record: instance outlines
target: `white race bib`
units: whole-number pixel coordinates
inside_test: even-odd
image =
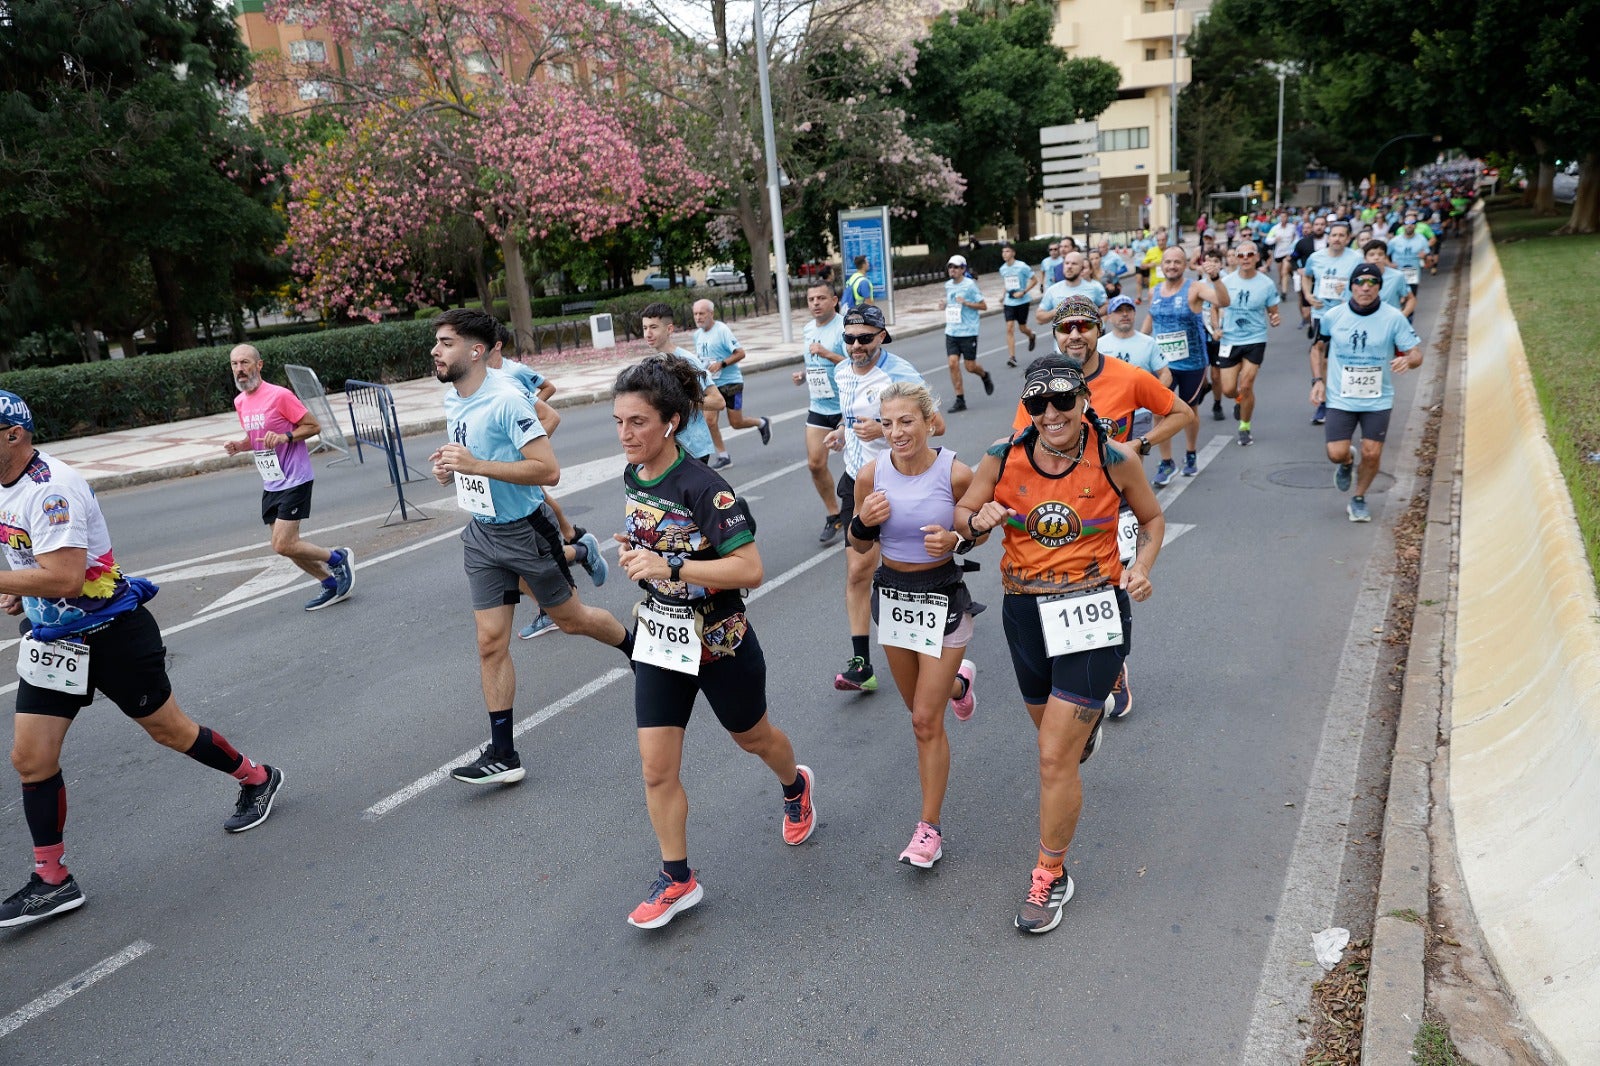
[[[836,396],[831,377],[828,369],[808,366],[805,371],[809,394],[812,399],[830,399]]]
[[[701,660],[700,615],[690,606],[661,603],[649,598],[635,606],[637,624],[632,660],[693,676],[698,674]]]
[[[1407,266],[1401,268],[1404,279],[1407,284],[1414,286],[1419,284],[1420,280],[1420,268],[1413,266]]]
[[[283,480],[286,476],[274,448],[265,450],[256,450],[252,452],[254,462],[259,474],[264,482],[279,481]]]
[[[1324,302],[1340,300],[1346,288],[1346,279],[1340,277],[1324,275],[1318,278],[1315,291],[1316,298]]]
[[[1298,293],[1301,288],[1301,278],[1299,272],[1293,272],[1291,275],[1292,292]]]
[[[1234,345],[1230,343],[1220,345],[1218,356],[1219,362],[1227,362],[1230,358]]]
[[[19,677],[35,687],[81,695],[89,692],[90,648],[85,644],[70,639],[44,643],[27,636],[20,640],[17,672]]]
[[[1123,627],[1114,590],[1104,589],[1084,594],[1040,598],[1038,606],[1048,656],[1053,657],[1123,644]]]
[[[1119,513],[1117,533],[1119,554],[1122,563],[1126,566],[1135,558],[1139,528],[1138,520],[1131,510],[1124,510]]]
[[[878,641],[886,647],[897,647],[938,658],[942,656],[942,644],[949,606],[948,596],[940,593],[914,593],[879,587]]]
[[[1155,339],[1162,358],[1165,364],[1169,364],[1186,360],[1189,356],[1189,337],[1187,331],[1176,331],[1156,334]]]
[[[482,475],[470,475],[457,472],[455,476],[456,495],[458,508],[480,516],[491,518],[496,517],[496,510],[491,496],[488,478]]]
[[[1382,393],[1382,367],[1342,367],[1340,392],[1343,397],[1350,399],[1378,399]]]
[[[962,304],[958,303],[949,303],[945,309],[945,321],[947,325],[958,325],[962,323],[964,309]]]

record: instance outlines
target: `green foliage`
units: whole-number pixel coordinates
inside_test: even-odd
[[[236,389],[228,368],[228,345],[75,366],[38,368],[0,375],[0,387],[22,396],[33,410],[39,439],[46,442],[203,416],[231,410]],[[316,371],[324,386],[337,392],[347,378],[383,382],[417,379],[431,372],[432,331],[428,323],[393,322],[264,339],[256,345],[265,360],[267,379],[287,386],[284,364],[305,365]]]

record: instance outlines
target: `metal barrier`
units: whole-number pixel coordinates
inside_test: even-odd
[[[385,385],[348,378],[344,385],[353,427],[358,462],[365,463],[361,448],[363,444],[385,452],[390,480],[397,493],[397,501],[383,525],[389,525],[396,507],[401,511],[403,521],[411,521],[408,509],[415,509],[423,521],[431,517],[405,499],[403,485],[408,480],[422,480],[422,476],[404,477],[402,473],[415,474],[406,461],[392,391]]]
[[[342,453],[342,458],[332,460],[330,466],[350,459],[350,448],[327,397],[326,391],[311,368],[299,365],[287,364],[285,368],[291,387],[304,406],[309,410],[319,424],[318,442],[312,453],[325,448]]]

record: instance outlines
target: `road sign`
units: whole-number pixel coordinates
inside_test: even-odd
[[[1156,175],[1158,184],[1179,184],[1187,186],[1191,180],[1190,172],[1186,170],[1172,171]]]
[[[1094,121],[1083,122],[1040,128],[1040,144],[1044,146],[1096,140],[1098,135],[1098,123]]]
[[[1100,192],[1100,174],[1098,169],[1098,123],[1091,121],[1041,128],[1040,133],[1043,199],[1049,209],[1056,212],[1097,210],[1101,207]]]
[[[876,302],[885,313],[886,322],[894,324],[894,283],[892,271],[889,210],[886,205],[864,209],[840,211],[838,215],[840,247],[846,270],[851,269],[855,258],[863,254],[868,260],[867,276],[873,288]]]
[[[1091,198],[1054,202],[1046,200],[1045,205],[1049,211],[1060,213],[1075,211],[1087,211],[1100,210],[1102,206],[1102,200],[1096,196]]]
[[[1095,139],[1071,144],[1050,146],[1041,148],[1041,158],[1045,160],[1079,158],[1092,155],[1098,151]]]
[[[1097,168],[1099,164],[1098,156],[1086,156],[1081,158],[1066,160],[1044,160],[1041,165],[1041,171],[1047,177],[1053,174],[1068,174],[1080,172],[1097,172],[1092,168]]]

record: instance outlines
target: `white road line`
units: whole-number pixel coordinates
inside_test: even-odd
[[[73,996],[103,979],[151,950],[153,945],[141,940],[134,943],[27,1004],[0,1021],[0,1038],[3,1038],[29,1022],[57,1007]]]

